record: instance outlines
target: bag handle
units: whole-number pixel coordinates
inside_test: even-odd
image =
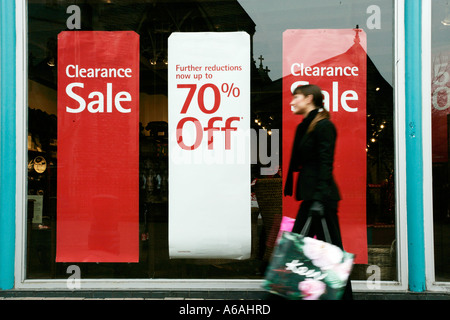
[[[331,244],[332,244],[331,238],[327,224],[325,218],[323,214],[320,215],[322,226],[324,231],[325,241]],[[312,214],[309,214],[304,226],[300,234],[304,236],[307,236],[308,233],[312,222]]]

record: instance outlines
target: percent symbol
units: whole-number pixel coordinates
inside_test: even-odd
[[[229,98],[232,93],[233,97],[239,97],[240,93],[240,89],[238,87],[234,87],[234,83],[231,83],[230,85],[227,83],[223,83],[221,87],[221,90],[222,92],[227,94],[227,98],[228,96]]]

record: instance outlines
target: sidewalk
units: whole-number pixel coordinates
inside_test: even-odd
[[[266,300],[267,294],[262,291],[118,291],[95,291],[91,290],[87,291],[78,290],[76,291],[53,291],[31,290],[27,291],[19,290],[5,290],[0,292],[0,300],[166,300],[170,301],[179,300]],[[387,292],[353,292],[354,300],[450,300],[450,293],[444,293],[426,292],[422,293],[406,292],[395,293]]]

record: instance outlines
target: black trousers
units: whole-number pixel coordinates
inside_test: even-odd
[[[332,244],[333,244],[343,249],[343,247],[337,212],[338,206],[338,201],[332,201],[324,204],[324,213]],[[297,233],[301,232],[307,220],[310,208],[313,201],[303,201],[300,205],[296,220],[293,227],[292,232]],[[325,241],[325,239],[322,225],[319,217],[313,217],[309,233],[303,236],[314,237],[316,235],[317,239]],[[350,277],[343,296],[342,300],[352,300],[353,298]]]

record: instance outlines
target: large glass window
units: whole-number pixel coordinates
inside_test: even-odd
[[[448,195],[450,191],[449,186],[449,154],[450,146],[449,141],[450,133],[449,128],[450,118],[449,114],[450,100],[450,45],[449,41],[450,37],[450,5],[449,1],[443,0],[437,0],[432,2],[432,59],[431,63],[432,69],[431,82],[432,116],[432,157],[433,179],[433,209],[434,231],[435,275],[436,281],[450,281],[450,274],[449,270],[450,262],[449,242],[450,214],[450,201]]]
[[[273,230],[277,230],[281,214],[280,206],[282,187],[276,172],[269,176],[261,174],[260,167],[266,165],[258,160],[252,166],[252,179],[273,179],[267,196],[257,196],[251,214],[252,253],[250,258],[242,261],[221,259],[168,259],[168,171],[167,132],[168,110],[167,73],[168,38],[172,32],[204,32],[246,31],[251,37],[251,125],[253,129],[282,130],[282,33],[288,29],[350,29],[360,27],[367,35],[367,173],[366,200],[368,263],[354,267],[353,280],[364,280],[369,277],[368,266],[379,266],[379,280],[396,280],[396,206],[394,126],[394,0],[363,1],[351,0],[336,1],[260,0],[187,1],[157,0],[99,0],[75,2],[80,11],[79,30],[110,31],[132,30],[140,35],[140,109],[139,174],[141,183],[139,201],[139,263],[78,263],[82,278],[145,278],[262,279],[273,245]],[[28,198],[26,246],[26,275],[27,279],[46,278],[67,278],[67,268],[73,263],[55,263],[56,244],[58,139],[57,134],[57,37],[60,32],[68,30],[68,19],[74,12],[67,13],[68,3],[54,0],[29,0],[28,7]],[[448,44],[442,44],[440,53],[448,55]],[[449,32],[442,23],[438,32]],[[448,211],[441,218],[448,217]]]

